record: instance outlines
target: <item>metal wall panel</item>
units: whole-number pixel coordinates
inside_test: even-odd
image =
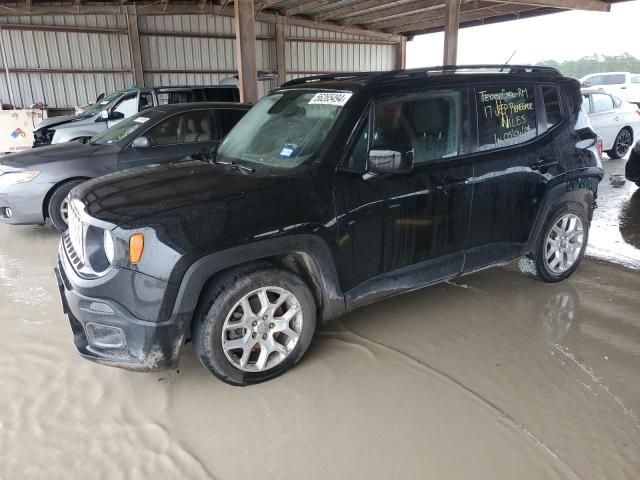
[[[42,101],[52,108],[66,108],[95,101],[97,95],[125,88],[133,82],[127,34],[118,33],[93,33],[61,31],[15,30],[4,28],[1,33],[8,66],[11,71],[10,80],[16,106],[23,107]],[[74,27],[124,29],[127,25],[124,16],[90,15],[92,16],[10,17],[0,18],[0,22],[8,24],[39,25]],[[4,63],[0,60],[2,70],[0,74],[0,94],[3,103],[10,103],[10,98],[4,72]],[[54,70],[77,70],[75,73]]]
[[[3,29],[1,33],[9,68],[29,71],[11,72],[10,77],[16,105],[24,107],[42,100],[55,109],[92,102],[98,94],[126,88],[133,83],[128,36],[122,33],[104,32],[67,32]],[[219,35],[234,36],[234,19],[229,17],[203,14],[199,15],[156,15],[139,17],[140,40],[145,84],[149,86],[168,85],[212,85],[236,73],[235,42],[233,38],[211,38]],[[367,44],[364,37],[297,26],[286,25],[285,34],[295,39],[286,42],[288,79],[324,72],[392,69],[395,63],[395,45]],[[126,30],[126,15],[71,15],[67,16],[44,16],[0,17],[0,23],[12,24],[115,29]],[[256,22],[256,34],[259,38],[256,51],[258,70],[275,71],[277,67],[275,45],[275,25],[264,22]],[[10,102],[4,72],[0,70],[0,95],[3,103]],[[261,96],[277,86],[277,81],[261,81],[258,88]],[[78,73],[54,72],[56,70],[74,70]],[[357,43],[338,43],[329,40],[341,40]],[[297,37],[308,41],[295,41]]]
[[[213,15],[157,15],[140,17],[139,23],[145,84],[149,86],[170,85],[216,85],[224,78],[236,75],[235,40],[231,38],[207,38],[206,35],[234,35],[234,22],[232,18]],[[276,70],[275,40],[259,39],[256,44],[257,70]],[[256,22],[256,37],[273,37],[276,28],[272,25],[262,22]],[[260,97],[276,86],[276,82],[259,82],[259,91]],[[182,36],[170,35],[176,32]]]

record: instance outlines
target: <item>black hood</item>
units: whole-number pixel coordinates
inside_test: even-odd
[[[72,197],[80,200],[85,206],[85,210],[91,217],[117,225],[146,216],[202,202],[220,200],[281,186],[287,179],[282,177],[259,175],[255,173],[244,173],[226,166],[210,164],[202,161],[191,160],[172,164],[154,165],[131,169],[90,180],[75,188],[71,193]]]
[[[21,169],[22,168],[30,168],[37,165],[43,165],[58,162],[86,158],[101,153],[106,153],[107,150],[117,150],[120,148],[115,145],[95,145],[85,144],[77,142],[64,143],[46,146],[8,155],[4,157],[0,160],[0,165]]]

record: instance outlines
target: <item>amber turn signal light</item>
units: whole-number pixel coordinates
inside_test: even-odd
[[[144,235],[141,233],[137,233],[130,236],[129,244],[129,248],[130,262],[133,264],[137,264],[140,260],[142,256],[144,248]]]

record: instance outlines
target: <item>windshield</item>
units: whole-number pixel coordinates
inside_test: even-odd
[[[162,112],[145,110],[127,119],[121,121],[112,127],[92,138],[90,143],[94,145],[100,145],[116,143],[124,139],[135,132],[143,129],[148,122],[157,118],[163,116]]]
[[[123,95],[125,92],[118,91],[111,94],[105,97],[100,101],[94,104],[82,113],[82,117],[88,117],[93,116],[97,114],[101,111],[109,104]]]
[[[325,141],[328,134],[343,108],[351,96],[352,92],[323,92],[303,90],[272,93],[265,97],[254,106],[226,136],[217,152],[218,157],[226,158],[232,161],[243,161],[278,168],[293,168],[314,157]]]

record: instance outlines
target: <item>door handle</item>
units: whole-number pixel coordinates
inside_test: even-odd
[[[459,186],[466,185],[468,184],[470,179],[468,177],[460,178],[455,178],[450,176],[446,176],[441,183],[436,184],[436,190],[445,192],[446,193],[452,188]]]
[[[559,162],[556,160],[547,159],[543,158],[540,158],[539,160],[530,164],[530,168],[535,171],[540,170],[543,174],[549,167],[558,165]]]

